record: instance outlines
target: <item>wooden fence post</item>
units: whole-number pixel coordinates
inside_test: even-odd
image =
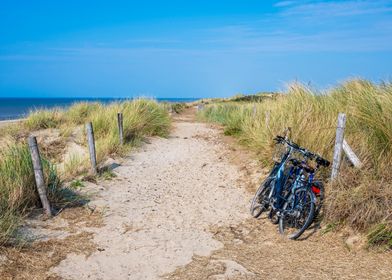
[[[94,136],[93,127],[91,122],[90,122],[86,124],[87,136],[91,164],[91,170],[94,175],[98,174],[97,173],[97,164],[96,153]]]
[[[268,129],[269,129],[270,117],[270,112],[268,109],[265,113],[265,124]]]
[[[119,138],[120,144],[123,145],[123,119],[123,115],[122,113],[118,113],[117,117],[118,121]]]
[[[255,118],[257,113],[257,109],[256,104],[253,104],[252,116],[254,120],[254,118]]]
[[[28,139],[28,143],[31,155],[33,166],[36,184],[36,185],[40,199],[46,215],[50,217],[52,216],[50,205],[47,197],[43,169],[40,155],[36,138],[37,137],[31,136]]]
[[[348,158],[354,166],[354,167],[359,168],[361,168],[363,164],[362,163],[358,157],[356,155],[349,145],[344,138],[343,143],[343,150],[347,156]]]
[[[344,133],[346,122],[346,115],[343,113],[339,113],[338,118],[336,133],[335,146],[333,158],[332,170],[331,175],[331,182],[335,181],[338,175],[342,156],[343,147]]]

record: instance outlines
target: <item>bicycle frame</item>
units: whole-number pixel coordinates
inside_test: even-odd
[[[290,191],[290,194],[294,196],[294,199],[290,202],[292,203],[289,212],[296,208],[298,202],[301,198],[296,196],[295,194],[296,190],[300,189],[301,188],[310,188],[314,178],[315,172],[310,172],[307,180],[304,180],[304,168],[300,166],[296,168],[296,178],[294,182]],[[311,192],[313,194],[311,197],[311,203],[316,203],[316,196]],[[288,213],[281,213],[281,215],[285,215]]]
[[[274,197],[275,199],[275,194],[280,194],[285,184],[287,178],[285,177],[284,172],[287,160],[288,160],[293,150],[292,146],[288,146],[288,150],[284,155],[281,161],[279,162],[277,166],[273,168],[272,172],[270,173],[275,173],[276,168],[277,168],[276,174],[271,177],[275,182],[271,189],[271,190],[268,196],[268,199],[270,202],[271,207],[275,210],[280,208],[281,206],[283,197],[277,196],[276,197],[276,201],[273,201]]]

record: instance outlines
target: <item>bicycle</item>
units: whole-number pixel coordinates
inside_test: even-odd
[[[278,160],[274,161],[274,165],[270,173],[257,190],[251,204],[250,211],[252,216],[256,218],[271,207],[269,215],[270,220],[274,223],[283,223],[280,226],[280,232],[284,235],[287,228],[287,221],[290,213],[294,211],[298,212],[299,205],[296,201],[292,202],[293,198],[302,197],[301,193],[305,185],[303,182],[304,171],[309,173],[307,185],[311,186],[310,189],[312,193],[309,198],[311,202],[311,208],[306,220],[307,222],[302,225],[299,232],[290,235],[289,238],[294,239],[298,238],[309,225],[317,215],[321,207],[324,196],[324,189],[322,183],[314,180],[314,175],[320,166],[328,166],[329,162],[318,155],[313,153],[289,140],[287,137],[278,136],[274,139],[277,144],[283,144],[287,147]],[[316,169],[307,166],[308,159],[314,159],[317,163]],[[298,152],[304,157],[304,161],[300,161],[295,158],[291,158],[294,152]],[[288,168],[288,163],[292,164]],[[301,214],[303,211],[299,211]]]
[[[329,161],[326,160],[317,155],[307,151],[304,161],[293,159],[291,161],[294,167],[294,179],[291,185],[288,197],[279,213],[279,230],[281,234],[291,239],[298,239],[302,234],[310,225],[318,214],[321,207],[324,193],[324,189],[321,182],[317,181],[317,185],[314,179],[317,170],[322,166],[326,167],[329,166]],[[307,162],[309,160],[315,160],[317,164],[316,169],[309,166]]]

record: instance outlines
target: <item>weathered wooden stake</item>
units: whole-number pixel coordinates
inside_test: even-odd
[[[120,144],[123,145],[123,119],[123,115],[122,113],[118,113],[117,118],[118,116],[118,122],[119,138]]]
[[[90,122],[86,124],[87,136],[91,164],[91,170],[94,175],[98,174],[97,173],[97,166],[96,153],[94,136],[93,127],[91,122]]]
[[[256,117],[257,109],[256,104],[253,105],[252,115],[253,119]]]
[[[47,197],[43,169],[40,155],[36,138],[37,137],[31,136],[28,139],[28,143],[31,155],[33,166],[36,184],[39,196],[46,215],[50,217],[51,216],[52,216],[50,205]]]
[[[342,156],[344,133],[346,122],[346,115],[343,113],[339,113],[338,118],[336,133],[335,146],[333,158],[332,170],[331,175],[331,182],[335,181],[338,175]]]
[[[266,111],[265,114],[265,124],[267,128],[269,128],[270,118],[270,111]]]
[[[344,138],[343,143],[343,150],[347,156],[348,158],[351,162],[356,168],[361,168],[363,164],[362,163],[348,144]]]

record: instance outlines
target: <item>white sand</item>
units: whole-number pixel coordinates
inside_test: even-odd
[[[153,139],[114,172],[119,176],[115,179],[104,183],[104,188],[92,202],[102,209],[106,209],[104,218],[105,226],[96,230],[94,240],[100,249],[87,258],[82,255],[71,254],[51,271],[66,279],[157,279],[161,276],[191,262],[193,254],[207,256],[214,250],[222,247],[221,243],[214,239],[208,228],[212,225],[223,225],[236,224],[249,217],[248,212],[249,195],[239,185],[237,181],[241,174],[237,167],[229,163],[224,154],[228,148],[216,141],[218,131],[208,128],[206,124],[181,122],[176,124],[170,139]]]

